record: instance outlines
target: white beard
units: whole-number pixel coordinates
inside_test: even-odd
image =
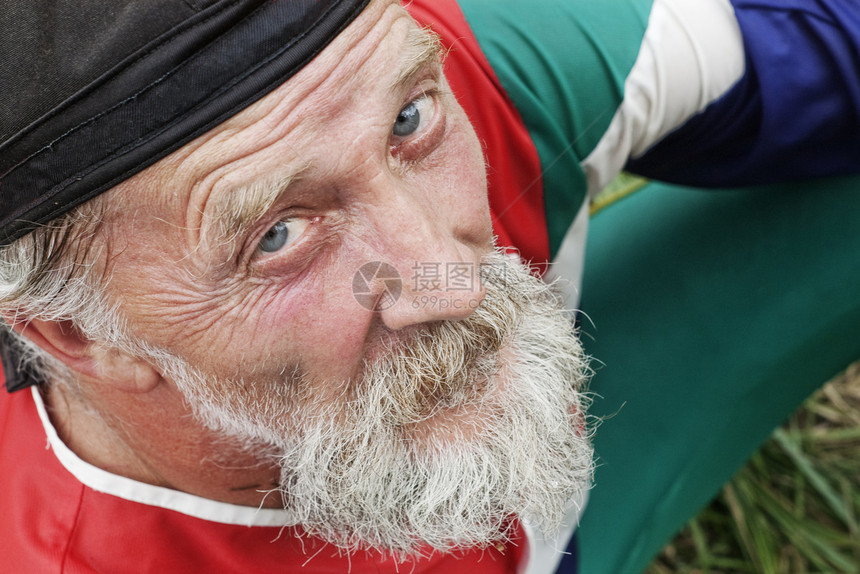
[[[366,362],[360,380],[322,385],[297,371],[277,382],[216,380],[176,357],[154,356],[167,376],[176,382],[202,423],[222,433],[258,446],[262,442],[279,457],[282,472],[280,490],[290,521],[307,532],[351,552],[365,547],[390,552],[401,558],[430,551],[486,545],[509,537],[512,517],[524,518],[550,534],[559,528],[567,503],[590,486],[593,453],[585,423],[586,400],[582,392],[589,370],[568,318],[550,288],[509,257],[497,253],[487,260],[492,272],[485,282],[488,294],[476,311],[465,320],[434,323],[404,339],[393,334],[378,359]],[[308,394],[312,388],[333,389],[324,402]]]

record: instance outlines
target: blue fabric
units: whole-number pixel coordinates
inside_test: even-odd
[[[797,178],[855,173],[860,159],[860,3],[855,0],[732,0],[744,39],[746,70],[742,79],[722,97],[640,158],[629,163],[627,169],[656,179],[700,186],[738,185],[791,180]]]
[[[578,555],[578,538],[575,532],[569,541],[565,551],[565,553],[556,571],[556,574],[578,574],[578,564],[579,560]]]

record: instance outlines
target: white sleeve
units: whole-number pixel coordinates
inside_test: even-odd
[[[639,54],[625,82],[623,100],[608,129],[593,151],[582,163],[587,179],[590,198],[600,191],[623,167],[629,159],[640,156],[661,139],[722,95],[740,79],[744,72],[744,53],[741,32],[729,0],[655,0]]]

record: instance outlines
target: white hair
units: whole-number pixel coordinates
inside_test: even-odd
[[[18,369],[27,369],[43,382],[72,382],[71,374],[65,366],[42,349],[10,328],[9,323],[25,324],[33,320],[67,322],[89,339],[117,343],[124,341],[120,316],[114,305],[109,304],[105,294],[106,282],[103,242],[99,241],[105,203],[100,196],[59,217],[50,223],[38,227],[23,237],[0,249],[0,311],[5,319],[2,328],[7,329],[9,342],[14,346],[20,361]]]

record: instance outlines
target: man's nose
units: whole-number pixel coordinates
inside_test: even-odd
[[[472,260],[466,261],[447,258],[443,260],[415,260],[400,273],[400,294],[388,293],[379,309],[381,322],[389,329],[396,330],[422,323],[444,320],[457,320],[466,318],[478,308],[485,295],[485,290],[480,280],[480,263]]]
[[[364,277],[372,280],[369,286],[373,294],[374,308],[387,328],[395,330],[426,322],[464,319],[476,310],[486,294],[481,279],[481,261],[491,248],[490,234],[468,228],[473,219],[469,214],[461,214],[451,209],[434,209],[420,198],[411,197],[405,193],[394,199],[389,199],[386,209],[380,210],[374,218],[375,233],[379,239],[373,249],[378,261],[367,267]]]

